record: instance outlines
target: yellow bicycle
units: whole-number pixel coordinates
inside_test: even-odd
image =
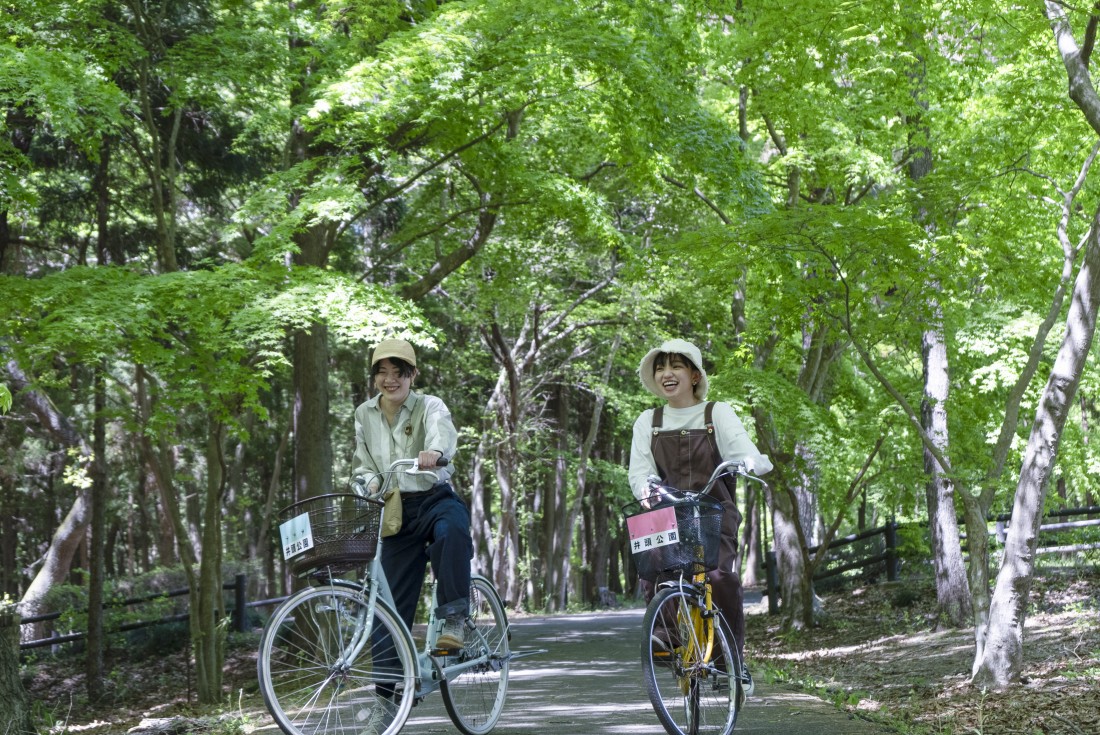
[[[742,678],[742,660],[732,632],[720,610],[713,605],[711,585],[705,572],[716,567],[723,505],[708,495],[717,479],[726,475],[748,475],[743,466],[730,460],[719,465],[702,491],[697,493],[661,488],[660,498],[632,504],[626,514],[635,562],[642,577],[656,582],[656,591],[644,615],[641,653],[643,674],[648,695],[661,724],[669,735],[727,735],[733,731],[745,696]]]

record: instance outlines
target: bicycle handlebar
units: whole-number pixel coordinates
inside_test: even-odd
[[[661,484],[660,478],[650,476],[647,485],[651,492],[650,498],[655,497],[660,501],[666,501],[677,502],[710,493],[718,479],[726,475],[741,476],[767,487],[766,481],[750,473],[745,462],[737,460],[725,460],[715,468],[703,489],[699,491],[680,490]]]
[[[430,475],[439,478],[432,470],[420,469],[418,458],[408,458],[393,461],[387,470],[375,474],[371,479],[383,478],[374,492],[369,491],[370,483],[367,478],[361,475],[355,476],[350,483],[353,491],[359,495],[370,498],[380,498],[388,488],[394,476],[404,467],[409,467],[403,471],[411,475]],[[435,462],[435,467],[445,467],[449,465],[449,459],[441,456]]]

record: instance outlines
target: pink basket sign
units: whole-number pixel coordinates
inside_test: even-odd
[[[678,544],[679,538],[678,527],[674,508],[670,506],[632,516],[626,518],[632,553],[640,553],[662,546]]]

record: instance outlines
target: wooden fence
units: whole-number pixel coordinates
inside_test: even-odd
[[[232,629],[239,632],[246,632],[250,629],[247,611],[251,608],[277,604],[283,601],[286,597],[251,601],[247,600],[247,575],[238,574],[232,583],[223,584],[223,590],[233,591],[233,606],[228,610],[232,623]],[[136,629],[169,623],[189,620],[189,613],[181,613],[150,620],[126,622],[104,632],[108,634],[131,631]],[[105,609],[139,605],[169,598],[188,596],[190,591],[186,588],[163,593],[158,593],[104,604]],[[24,650],[49,646],[80,640],[86,637],[86,632],[76,631],[66,634],[56,634],[50,637],[20,643],[20,649]],[[21,624],[25,625],[51,621],[61,617],[61,613],[51,613],[22,619]]]
[[[815,584],[855,571],[874,579],[884,574],[889,582],[899,577],[898,530],[902,527],[892,521],[879,527],[834,540],[828,546],[828,555],[824,564],[814,575]],[[247,600],[247,575],[238,574],[232,583],[223,584],[223,590],[233,591],[233,603],[229,610],[233,630],[247,632],[249,628],[247,611],[251,608],[279,604],[285,597],[252,601]],[[766,554],[766,579],[770,613],[779,614],[779,578],[775,552],[769,550]],[[1090,518],[1085,520],[1045,523],[1040,526],[1041,537],[1078,529],[1100,527],[1100,518]],[[77,641],[87,636],[85,632],[78,631],[21,643],[19,649],[24,650]],[[125,607],[190,594],[186,588],[165,593],[158,593],[105,604],[104,608]],[[1097,540],[1083,543],[1043,546],[1038,549],[1038,554],[1073,553],[1100,549],[1100,533]],[[106,633],[115,633],[189,619],[188,612],[152,620],[127,622],[111,629]],[[1054,511],[1044,517],[1051,519],[1100,515],[1100,505]],[[988,531],[1002,546],[1010,523],[1010,515],[1006,514],[989,519],[994,527]],[[50,613],[21,620],[24,625],[50,621],[61,617],[61,613]],[[808,549],[811,555],[816,554],[818,546]],[[859,546],[871,548],[870,553]]]
[[[898,525],[892,521],[882,526],[835,540],[828,545],[828,555],[824,564],[813,577],[815,583],[857,570],[866,575],[871,575],[872,581],[884,573],[888,581],[897,581],[900,565],[897,542]],[[1048,542],[1056,534],[1079,529],[1100,527],[1100,518],[1089,518],[1084,520],[1043,523],[1040,527],[1040,543]],[[770,614],[779,614],[779,579],[775,551],[767,551],[766,556],[766,582]],[[1040,545],[1036,554],[1064,554],[1100,550],[1100,533],[1097,540],[1071,544]],[[1058,510],[1046,514],[1043,518],[1054,519],[1100,515],[1100,505]],[[1011,514],[1003,514],[990,518],[993,527],[987,531],[1003,547],[1011,519]],[[872,553],[853,552],[859,542],[869,542],[873,549]],[[817,553],[819,546],[808,549],[811,556]],[[928,524],[907,524],[907,526],[925,526]]]

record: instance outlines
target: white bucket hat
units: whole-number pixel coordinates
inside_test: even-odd
[[[654,361],[658,354],[665,353],[673,353],[681,355],[691,362],[701,375],[700,380],[694,387],[694,394],[697,399],[701,400],[705,399],[708,389],[708,379],[702,364],[702,358],[700,350],[693,344],[681,339],[672,339],[666,341],[658,347],[651,350],[642,358],[639,368],[639,375],[645,388],[658,397],[664,397],[654,378]]]

